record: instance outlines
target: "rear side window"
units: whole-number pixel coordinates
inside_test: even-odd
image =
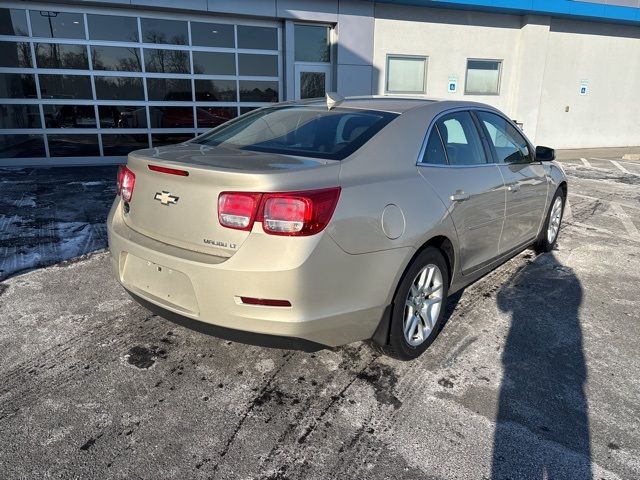
[[[446,156],[443,144],[436,125],[432,130],[421,162],[426,164],[441,165],[447,164]]]
[[[444,116],[435,123],[442,138],[449,164],[452,165],[470,165],[483,164],[487,163],[486,158],[476,126],[469,112],[456,112]]]
[[[237,148],[247,150],[337,160],[342,160],[362,146],[398,115],[394,113],[365,110],[355,110],[339,107],[329,110],[325,107],[292,105],[286,106],[263,108],[225,124],[192,141],[197,144]]]
[[[524,138],[510,122],[498,115],[487,112],[480,111],[476,113],[486,130],[489,141],[493,147],[497,157],[498,163],[530,163],[532,159],[531,153],[527,142]]]

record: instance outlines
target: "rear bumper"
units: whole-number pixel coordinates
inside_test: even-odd
[[[219,336],[246,342],[306,350],[316,350],[322,346],[333,347],[372,337],[394,292],[396,283],[406,261],[412,254],[411,249],[397,249],[358,255],[347,254],[326,234],[300,238],[292,254],[269,256],[268,252],[278,250],[281,238],[253,232],[238,251],[229,259],[185,250],[156,241],[133,230],[123,222],[121,205],[116,200],[108,218],[108,234],[112,267],[120,283],[141,303],[164,317]],[[290,301],[292,307],[277,307],[246,305],[238,299],[242,296]],[[256,340],[253,334],[269,337]]]

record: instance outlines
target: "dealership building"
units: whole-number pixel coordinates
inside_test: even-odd
[[[318,97],[331,90],[343,95],[405,95],[484,102],[499,108],[517,122],[534,143],[559,148],[640,146],[640,0],[408,0],[367,1],[361,0],[99,0],[62,2],[3,1],[0,5],[0,166],[99,164],[122,162],[130,150],[181,142],[248,111],[278,101]]]

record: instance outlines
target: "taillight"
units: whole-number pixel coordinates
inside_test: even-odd
[[[306,236],[316,234],[323,230],[329,222],[335,210],[341,191],[340,187],[308,191],[277,193],[266,193],[224,192],[220,195],[218,203],[218,216],[221,225],[228,227],[247,231],[252,229],[255,220],[262,222],[263,229],[267,234],[290,236]]]
[[[231,192],[224,192],[220,194],[218,201],[218,216],[220,224],[229,228],[241,230],[251,230],[258,210],[261,194],[257,193]]]
[[[135,175],[128,167],[124,166],[120,166],[118,170],[117,187],[117,195],[121,195],[125,202],[130,202],[132,198],[133,192],[135,185]]]

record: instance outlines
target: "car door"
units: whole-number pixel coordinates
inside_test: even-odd
[[[418,166],[420,173],[436,192],[446,207],[456,229],[459,247],[459,263],[464,276],[486,265],[498,256],[499,240],[504,218],[505,206],[505,189],[503,180],[496,164],[488,162],[487,152],[483,145],[475,123],[469,111],[456,111],[442,116],[432,125]]]
[[[500,241],[500,254],[505,253],[523,246],[535,239],[543,219],[546,207],[548,183],[546,172],[541,163],[535,161],[532,147],[519,130],[511,121],[496,113],[478,110],[474,112],[482,127],[484,136],[491,149],[495,161],[502,175],[507,189],[505,222]]]

